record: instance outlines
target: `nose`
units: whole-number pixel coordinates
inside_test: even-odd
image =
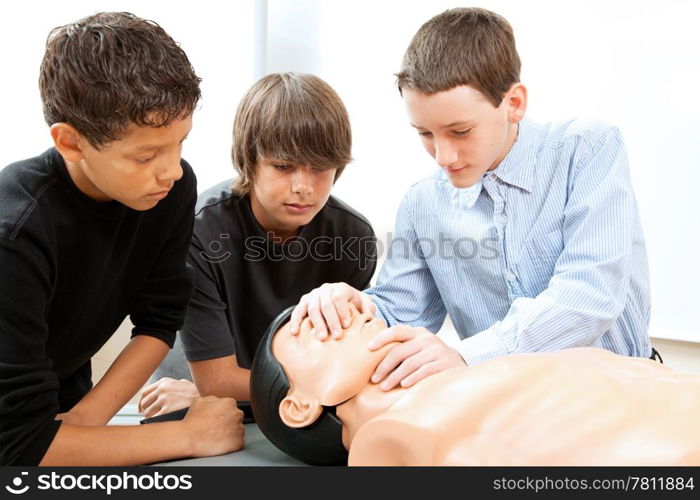
[[[297,168],[293,174],[292,179],[292,191],[297,194],[304,195],[310,194],[312,190],[311,183],[311,166],[305,165]]]
[[[435,145],[435,154],[434,156],[436,161],[441,167],[446,168],[454,165],[458,160],[458,153],[457,148],[452,145],[449,140],[444,140],[440,141],[436,140]]]
[[[181,157],[178,149],[177,154],[174,153],[164,158],[162,164],[158,170],[156,176],[156,178],[159,183],[166,184],[173,183],[183,177],[183,170],[181,164]]]

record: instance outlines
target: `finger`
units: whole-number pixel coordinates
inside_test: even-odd
[[[153,404],[158,398],[160,393],[159,391],[154,391],[144,397],[143,395],[142,397],[139,404],[142,409],[147,408]]]
[[[332,334],[333,338],[339,338],[342,334],[342,328],[340,319],[333,299],[331,290],[327,288],[326,292],[320,295],[321,310],[328,328]]]
[[[307,305],[308,312],[308,316],[315,333],[319,339],[324,340],[327,336],[326,324],[322,314],[319,295],[319,291],[318,289],[311,292]]]
[[[291,334],[296,335],[299,331],[300,325],[307,312],[307,295],[302,296],[299,302],[292,312],[289,322],[289,330]]]
[[[367,346],[369,350],[373,351],[377,350],[390,343],[395,342],[405,342],[414,338],[417,334],[416,329],[402,325],[388,328],[377,333],[369,342]]]
[[[345,329],[349,327],[351,323],[352,317],[350,310],[350,303],[346,294],[344,294],[336,288],[333,293],[332,298],[333,303],[339,318],[340,323],[342,328]]]
[[[141,393],[141,399],[142,399],[150,394],[157,389],[159,385],[159,381],[154,383],[153,383],[144,388]]]
[[[375,370],[370,380],[374,383],[377,383],[383,380],[401,364],[406,359],[412,356],[421,349],[420,347],[414,343],[407,342],[407,343],[398,344],[389,350]]]
[[[418,348],[414,354],[406,357],[397,368],[392,371],[380,384],[380,388],[386,391],[390,390],[400,384],[405,379],[413,374],[423,366],[435,360],[428,351]]]
[[[143,413],[144,417],[149,418],[153,417],[157,415],[160,409],[158,402],[157,401],[147,406]]]
[[[424,364],[412,373],[400,381],[400,386],[406,388],[411,387],[420,381],[429,376],[442,371],[438,362],[436,361],[431,361],[425,364]]]
[[[377,310],[376,306],[370,296],[364,293],[360,293],[360,312],[369,313],[373,315],[376,315]]]

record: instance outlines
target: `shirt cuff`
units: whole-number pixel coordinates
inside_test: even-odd
[[[383,309],[384,307],[382,302],[378,300],[375,295],[367,291],[361,292],[364,293],[369,296],[369,297],[374,304],[376,309],[375,317],[381,319],[386,323],[388,327],[394,326],[389,321],[389,315],[384,313]]]
[[[490,328],[460,341],[455,348],[466,362],[468,366],[473,366],[486,361],[499,357],[508,355],[509,353],[505,345],[493,328]]]
[[[173,348],[176,336],[176,331],[174,330],[152,329],[135,326],[132,330],[131,338],[141,335],[150,336],[158,339],[164,342],[171,349]]]

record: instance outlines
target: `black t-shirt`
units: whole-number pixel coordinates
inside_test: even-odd
[[[236,354],[238,365],[249,369],[258,344],[270,323],[282,310],[298,302],[302,295],[326,282],[345,282],[358,289],[366,289],[376,268],[376,238],[369,222],[355,210],[332,196],[312,221],[301,229],[298,237],[283,245],[270,239],[254,217],[249,197],[235,194],[221,184],[200,195],[193,237],[188,259],[195,273],[195,291],[188,308],[181,337],[185,355],[189,361],[205,360]]]
[[[196,197],[196,179],[190,166],[183,161],[183,178],[175,184],[168,196],[148,211],[135,211],[117,202],[97,203],[82,193],[72,182],[62,158],[54,148],[39,156],[12,164],[0,171],[0,464],[38,464],[61,424],[54,420],[57,413],[67,411],[91,389],[90,359],[111,336],[126,316],[130,314],[134,327],[132,334],[153,336],[172,346],[176,332],[182,325],[186,306],[192,290],[192,280],[186,268],[186,254],[191,238]]]

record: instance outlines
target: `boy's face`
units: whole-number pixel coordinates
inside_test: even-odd
[[[62,151],[70,174],[77,187],[94,200],[104,202],[115,200],[135,210],[147,210],[154,207],[161,199],[165,198],[175,182],[184,175],[180,165],[182,144],[192,127],[192,115],[186,118],[173,121],[170,125],[163,127],[143,127],[132,125],[128,127],[123,137],[96,150],[82,135],[77,137],[77,157]]]
[[[303,164],[276,161],[270,158],[258,161],[250,192],[251,205],[256,219],[265,230],[274,233],[274,237],[285,239],[298,233],[300,227],[309,223],[324,206],[330,194],[337,169],[322,169]]]
[[[517,123],[522,116],[515,113],[513,101],[510,97],[511,89],[498,107],[494,107],[480,92],[468,86],[461,86],[431,95],[426,95],[410,89],[403,89],[403,95],[411,125],[417,129],[424,147],[443,169],[454,186],[460,188],[472,186],[480,179],[486,171],[494,169],[507,154],[517,135]]]

